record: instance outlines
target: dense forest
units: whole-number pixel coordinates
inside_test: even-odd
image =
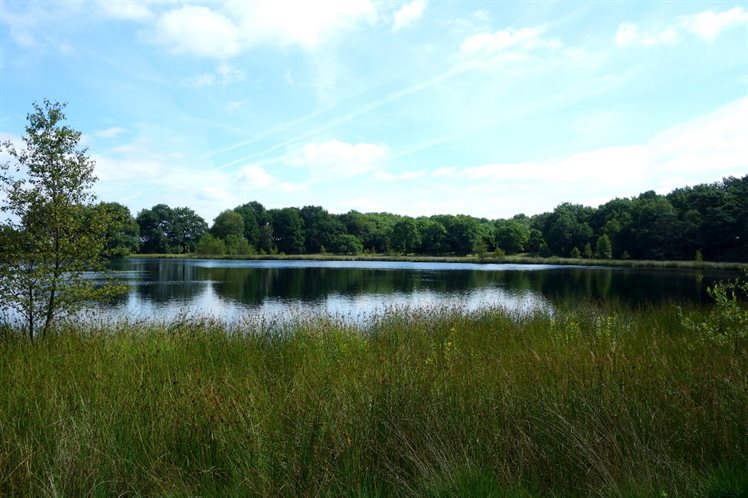
[[[616,198],[596,208],[565,202],[550,212],[529,216],[520,213],[509,219],[492,220],[462,215],[439,215],[415,218],[387,213],[365,213],[350,211],[344,214],[332,214],[319,206],[291,207],[267,210],[262,204],[253,201],[219,213],[211,227],[191,208],[161,204],[142,210],[134,219],[126,207],[116,203],[102,203],[96,209],[107,209],[112,220],[108,232],[110,256],[119,256],[131,253],[195,253],[207,255],[296,254],[332,253],[337,254],[421,254],[425,255],[508,254],[525,253],[542,256],[670,260],[748,261],[748,179],[748,175],[741,178],[728,177],[719,182],[676,189],[665,196],[649,191],[632,198]]]

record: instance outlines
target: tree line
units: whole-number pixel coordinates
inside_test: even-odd
[[[292,207],[268,209],[255,200],[221,212],[210,225],[190,208],[158,204],[133,216],[126,207],[116,203],[102,203],[97,208],[109,211],[111,223],[107,248],[113,256],[134,252],[168,254],[196,253],[206,255],[321,254],[328,253],[348,255],[372,254],[460,255],[493,253],[497,255],[525,254],[566,257],[671,260],[748,261],[748,179],[747,175],[741,178],[729,177],[715,183],[679,188],[664,196],[651,191],[630,198],[616,198],[596,208],[570,203],[562,203],[552,211],[530,216],[519,214],[509,219],[492,220],[464,215],[437,215],[416,218],[383,212],[331,214],[321,206]]]

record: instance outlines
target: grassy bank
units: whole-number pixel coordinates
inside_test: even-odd
[[[210,321],[163,325],[114,325],[82,330],[72,328],[33,343],[6,332],[0,341],[0,496],[590,496],[746,496],[748,492],[748,354],[724,342],[699,335],[673,307],[631,311],[582,307],[551,315],[539,313],[516,317],[497,309],[474,313],[455,310],[390,314],[357,327],[325,317],[299,318],[294,324],[251,323],[234,330]],[[695,310],[691,321],[708,320],[706,312]]]
[[[240,256],[234,255],[208,256],[191,253],[189,254],[133,254],[128,258],[193,259],[207,258],[212,259],[243,260],[292,260],[315,261],[384,261],[427,262],[495,264],[539,264],[624,267],[633,268],[679,268],[740,270],[748,267],[748,263],[729,262],[669,261],[649,260],[595,259],[550,257],[545,258],[523,255],[513,255],[501,257],[496,257],[490,253],[483,256],[474,255],[462,256],[429,256],[407,255],[366,254],[358,255],[309,254],[293,255],[277,254],[271,255],[246,255]]]

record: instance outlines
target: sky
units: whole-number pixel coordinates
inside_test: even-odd
[[[407,215],[466,214],[493,219],[548,211],[564,201],[596,206],[616,197],[630,197],[651,189],[664,194],[675,188],[748,175],[748,3],[676,1],[528,1],[216,0],[212,1],[0,0],[0,139],[19,142],[33,103],[45,99],[66,102],[67,125],[83,133],[82,142],[96,163],[98,198],[127,205],[134,214],[157,203],[191,207],[209,222],[222,211],[255,199],[270,208],[319,204],[334,213],[384,211]]]

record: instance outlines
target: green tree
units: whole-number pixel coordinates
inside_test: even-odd
[[[92,215],[96,216],[105,221],[102,234],[106,240],[104,256],[108,258],[121,258],[138,251],[140,242],[139,239],[139,227],[137,223],[126,206],[115,202],[106,203],[101,202],[94,207],[94,211],[100,211],[97,213],[92,211]]]
[[[478,222],[475,218],[464,215],[459,215],[455,216],[437,216],[432,218],[442,223],[447,231],[447,243],[451,251],[460,255],[466,255],[474,252],[480,237],[480,226]]]
[[[391,248],[395,251],[406,254],[411,253],[417,248],[420,243],[420,238],[415,221],[411,218],[403,218],[403,219],[394,224],[391,239]]]
[[[136,218],[140,230],[141,246],[141,251],[147,253],[168,253],[173,252],[173,247],[171,242],[172,236],[171,236],[174,214],[172,209],[167,204],[158,204],[149,209],[144,209],[139,212]]]
[[[588,241],[584,246],[583,253],[584,258],[591,259],[594,255],[591,245]]]
[[[250,244],[258,248],[260,244],[260,225],[258,222],[256,211],[252,204],[257,204],[261,206],[259,203],[248,203],[237,207],[233,210],[242,217],[244,224],[244,236]],[[264,206],[261,211],[264,213]]]
[[[0,249],[0,297],[5,306],[17,312],[23,319],[28,336],[33,339],[39,330],[43,336],[57,319],[75,313],[85,301],[109,294],[115,287],[107,285],[96,287],[91,279],[84,278],[84,272],[105,269],[104,249],[106,244],[104,210],[93,210],[94,194],[90,191],[95,182],[94,163],[87,155],[86,149],[79,147],[81,133],[63,124],[65,105],[45,100],[42,105],[34,104],[34,112],[28,115],[22,149],[18,149],[8,140],[1,147],[14,160],[0,165],[0,188],[4,196],[0,209],[5,215],[2,245]]]
[[[237,237],[244,238],[244,219],[240,214],[232,210],[226,210],[222,212],[215,218],[214,223],[210,230],[211,234],[215,237],[226,240],[228,236],[232,235]]]
[[[278,250],[288,254],[301,254],[304,250],[304,243],[303,222],[298,209],[294,208],[282,208],[269,211],[272,221],[272,225]]]
[[[345,227],[342,222],[331,215],[323,208],[319,206],[304,206],[300,211],[304,226],[304,236],[305,252],[312,254],[320,253],[322,247],[331,248],[338,235],[344,233]]]
[[[171,246],[181,253],[188,253],[194,251],[197,243],[204,234],[209,230],[206,222],[190,208],[186,207],[177,207],[172,210],[172,224],[169,233]]]
[[[596,251],[599,258],[611,259],[612,255],[612,246],[610,240],[606,234],[604,234],[598,238],[596,244]]]
[[[447,231],[443,224],[435,220],[427,218],[418,218],[417,223],[421,241],[419,252],[426,254],[440,254],[446,251],[445,245],[447,238]]]
[[[581,256],[581,254],[578,248],[576,246],[574,247],[573,247],[570,253],[570,257],[576,259],[580,258]]]
[[[186,207],[172,208],[164,204],[158,204],[149,209],[145,209],[138,213],[136,220],[140,228],[141,250],[147,253],[184,253],[194,251],[197,243],[207,231],[208,227],[204,220],[191,209]]]
[[[215,237],[209,233],[207,233],[197,242],[195,252],[200,255],[222,255],[226,253],[226,245],[224,241]]]
[[[226,253],[232,255],[249,255],[252,251],[252,249],[248,242],[243,236],[239,236],[234,234],[230,234],[225,238]]]
[[[359,239],[355,236],[350,234],[338,234],[334,240],[330,248],[335,254],[356,255],[363,252],[363,246]]]
[[[514,220],[497,222],[494,237],[495,245],[504,250],[506,254],[514,254],[524,251],[530,237],[530,228],[524,224]]]

